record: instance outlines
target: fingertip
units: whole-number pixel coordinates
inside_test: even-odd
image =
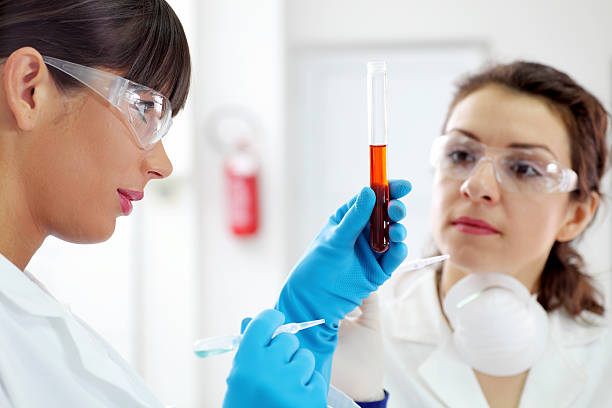
[[[406,209],[404,204],[400,200],[394,199],[389,201],[388,212],[389,217],[392,222],[397,222],[402,220],[406,215]]]
[[[284,322],[285,318],[284,314],[277,310],[272,309],[268,309],[263,311],[250,323],[245,331],[245,336],[249,336],[249,334],[256,336],[262,336],[269,340],[272,334],[276,329],[279,326]]]
[[[404,225],[397,223],[395,223],[390,225],[389,230],[389,236],[391,241],[394,242],[400,242],[405,240],[407,235],[407,233],[406,229]]]
[[[290,362],[294,355],[298,350],[300,345],[299,340],[295,334],[287,333],[280,333],[272,339],[271,338],[270,347],[280,348],[285,353],[286,361]]]
[[[336,212],[329,218],[336,223],[340,223],[351,209],[354,205],[360,209],[365,206],[367,206],[372,199],[371,196],[374,196],[373,200],[375,201],[375,195],[372,189],[368,187],[363,187],[361,191],[353,197],[347,202],[335,211]]]
[[[253,319],[249,317],[242,319],[240,333],[243,334],[246,329],[248,326],[248,325],[252,320]]]
[[[312,376],[309,382],[306,386],[312,390],[314,392],[325,392],[325,391],[327,387],[327,383],[322,375],[322,374],[317,371],[314,371]]]
[[[389,249],[385,254],[380,261],[381,266],[385,273],[389,276],[404,260],[408,254],[408,249],[406,245],[402,242],[391,242]]]
[[[395,179],[389,181],[390,197],[395,199],[400,198],[408,194],[412,189],[412,184],[408,180],[402,179]]]
[[[400,259],[400,264],[407,257],[408,253],[408,248],[406,244],[402,242],[395,242],[391,244],[394,248],[395,253],[397,258]]]
[[[316,360],[313,353],[309,349],[303,348],[299,348],[292,358],[291,362],[293,362],[302,365],[302,367],[307,374],[307,378],[304,382],[310,378],[311,378],[313,372],[314,372]]]
[[[260,313],[258,317],[263,320],[265,320],[271,323],[272,324],[277,324],[278,322],[278,325],[283,324],[285,320],[285,317],[283,313],[278,310],[274,309],[266,309]]]
[[[376,197],[372,189],[368,187],[364,187],[357,196],[357,199],[354,205],[350,207],[339,223],[334,235],[336,239],[342,242],[347,243],[352,246],[360,233],[368,223],[376,200]]]
[[[376,200],[376,196],[373,190],[369,187],[363,187],[359,194],[355,205],[359,208],[364,206],[366,210],[368,208],[373,208]]]

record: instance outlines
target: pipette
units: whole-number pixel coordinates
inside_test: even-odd
[[[196,355],[202,358],[220,354],[234,350],[238,347],[243,336],[242,334],[238,335],[219,336],[197,340],[194,344],[193,348]],[[298,323],[290,323],[279,326],[272,335],[272,339],[281,333],[289,333],[294,334],[302,330],[325,323],[325,319],[321,319],[317,320]]]
[[[450,254],[445,254],[443,255],[426,258],[419,259],[406,262],[400,265],[396,271],[395,274],[421,269],[427,266],[437,263],[441,262],[450,258]]]

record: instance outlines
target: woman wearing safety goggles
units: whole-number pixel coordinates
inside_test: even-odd
[[[396,275],[383,298],[370,297],[361,307],[362,315],[341,322],[339,346],[334,361],[332,383],[356,400],[370,402],[369,407],[587,407],[612,405],[612,392],[607,382],[612,375],[612,340],[604,317],[605,305],[602,288],[592,278],[574,244],[593,221],[601,199],[601,181],[608,161],[608,116],[600,101],[565,74],[545,65],[526,62],[493,66],[462,80],[449,109],[441,137],[434,138],[430,158],[434,173],[431,219],[434,241],[439,253],[451,255],[441,268]]]
[[[117,217],[131,213],[133,201],[142,200],[147,183],[170,176],[173,168],[161,142],[187,99],[191,71],[189,50],[182,25],[165,0],[34,0],[26,1],[0,0],[0,407],[160,407],[164,406],[134,371],[101,337],[59,304],[24,268],[49,234],[74,243],[103,242],[113,234]],[[224,408],[268,407],[321,408],[334,405],[328,398],[331,358],[336,344],[337,322],[369,293],[385,281],[406,256],[405,229],[398,222],[405,212],[399,199],[410,191],[410,183],[398,179],[391,183],[391,204],[397,210],[391,218],[392,242],[386,254],[374,254],[364,237],[376,196],[368,187],[335,212],[295,269],[276,308],[262,312],[245,328],[227,384]],[[314,333],[301,342],[294,333],[273,334],[286,318],[288,323],[299,322],[311,312],[327,323],[309,330]]]

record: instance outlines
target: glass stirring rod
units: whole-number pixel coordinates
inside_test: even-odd
[[[193,348],[196,355],[202,358],[220,354],[234,350],[238,347],[243,336],[242,334],[240,335],[235,335],[219,336],[197,340],[194,344]],[[272,335],[272,339],[281,333],[289,333],[294,334],[302,330],[325,323],[325,319],[321,319],[317,320],[298,323],[290,323],[279,326]]]

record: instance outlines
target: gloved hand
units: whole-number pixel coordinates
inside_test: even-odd
[[[407,247],[401,241],[405,239],[406,231],[402,225],[395,223],[405,217],[405,206],[398,200],[411,190],[411,184],[404,180],[390,180],[390,200],[388,210],[390,221],[390,247],[383,255],[372,251],[369,245],[369,221],[375,202],[375,193],[367,187],[333,214],[311,245],[304,256],[291,273],[281,291],[276,308],[285,314],[288,321],[299,322],[324,318],[327,323],[304,331],[297,334],[302,346],[312,351],[316,360],[316,370],[322,374],[328,384],[331,372],[332,358],[337,342],[338,325],[341,320],[390,277],[392,273],[407,255]]]
[[[338,345],[333,358],[333,364],[331,378],[331,383],[355,401],[366,402],[383,400],[385,396],[383,388],[384,364],[384,349],[381,328],[380,307],[377,293],[373,292],[368,298],[364,299],[359,309],[350,314],[341,321],[338,336]]]
[[[233,367],[227,380],[228,388],[223,404],[223,408],[246,408],[250,407],[283,408],[326,408],[327,385],[321,375],[314,370],[314,357],[310,351],[300,347],[299,341],[295,335],[283,332],[271,340],[272,334],[284,321],[283,314],[275,310],[266,310],[251,322],[245,332],[233,362]]]

